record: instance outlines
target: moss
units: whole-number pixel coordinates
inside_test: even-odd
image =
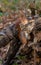
[[[2,60],[0,60],[0,64],[2,64]]]
[[[19,65],[16,63],[12,64],[15,65]]]
[[[18,55],[20,56],[16,57],[20,60],[21,58],[21,60],[25,59],[25,56]]]
[[[3,16],[3,13],[0,12],[0,16]]]

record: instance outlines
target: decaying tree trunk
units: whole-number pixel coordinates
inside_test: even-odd
[[[6,46],[9,42],[10,44],[10,48],[7,54],[7,57],[5,58],[7,62],[5,63],[8,64],[9,64],[11,60],[16,54],[16,53],[18,50],[20,46],[20,42],[17,35],[18,32],[15,25],[11,24],[11,25],[6,27],[3,29],[2,30],[0,33],[1,37],[0,35],[1,39],[0,37],[0,48]],[[13,53],[14,51],[14,55]],[[14,49],[13,50],[13,48],[14,48]],[[12,57],[11,58],[11,56],[12,56]],[[7,58],[8,58],[8,59],[7,60]]]

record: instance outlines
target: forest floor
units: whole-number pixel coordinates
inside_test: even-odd
[[[27,46],[27,45],[20,52],[18,56],[14,59],[15,61],[13,65],[35,65],[34,61],[35,62],[35,59],[37,63],[36,65],[41,65],[41,58],[38,57],[38,58],[34,59],[34,52],[32,48],[29,49]],[[8,15],[8,12],[6,12],[4,15],[0,16],[0,29],[3,29],[3,27],[9,23],[11,24],[11,22],[12,22],[18,19],[18,15],[16,14],[11,13]],[[1,65],[2,62],[1,60],[2,60],[2,58],[4,58],[4,55],[5,55],[5,51],[7,51],[7,49],[9,45],[8,46],[4,47],[4,51],[3,51],[3,48],[0,49],[0,57],[1,59],[0,59],[0,65]],[[6,23],[7,23],[7,24]],[[37,59],[37,60],[36,59]]]

